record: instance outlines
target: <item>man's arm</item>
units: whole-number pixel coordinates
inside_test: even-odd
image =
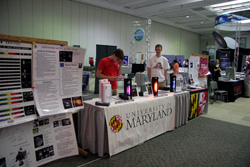
[[[117,74],[118,77],[121,73],[121,67],[124,61],[123,59],[122,61],[120,61],[118,65],[119,67]]]
[[[165,82],[167,79],[167,69],[164,70]]]
[[[109,76],[103,75],[101,70],[97,69],[96,73],[96,77],[102,79],[109,79],[111,81],[115,81],[116,79],[117,78],[113,76]]]
[[[151,83],[151,68],[148,67],[147,70],[148,79]]]

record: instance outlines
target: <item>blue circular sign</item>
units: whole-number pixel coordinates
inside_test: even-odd
[[[137,28],[134,34],[134,37],[137,42],[138,40],[138,42],[142,40],[144,36],[144,30],[142,28],[138,28],[138,30]]]
[[[209,55],[214,55],[215,51],[214,49],[210,49],[209,51]]]

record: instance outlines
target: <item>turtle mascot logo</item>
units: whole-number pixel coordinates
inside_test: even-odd
[[[114,115],[110,120],[109,124],[110,128],[113,133],[117,133],[121,131],[122,127],[123,127],[122,118],[120,115]]]

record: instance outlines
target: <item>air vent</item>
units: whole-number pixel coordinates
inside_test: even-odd
[[[215,19],[217,16],[218,15],[207,15],[208,18]]]
[[[193,10],[195,11],[199,11],[206,10],[202,7],[198,8],[194,8]]]

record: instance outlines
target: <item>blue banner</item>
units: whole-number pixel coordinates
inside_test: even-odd
[[[239,21],[245,20],[248,20],[249,18],[237,15],[231,14],[225,14],[221,15],[215,18],[215,26],[220,24]]]

